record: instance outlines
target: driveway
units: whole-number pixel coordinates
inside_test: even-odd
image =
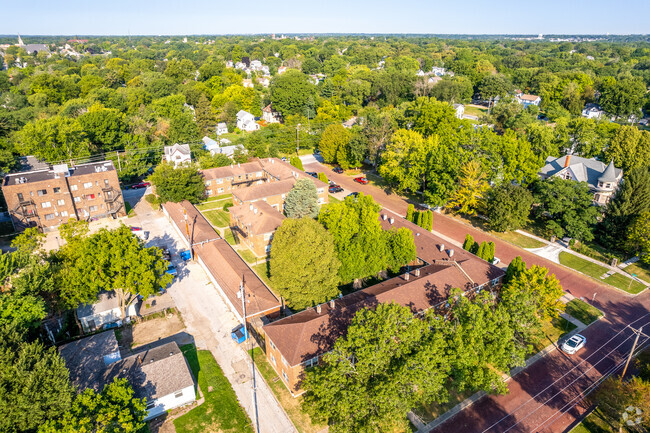
[[[501,240],[456,219],[434,212],[433,232],[460,245],[469,232],[477,242],[490,241],[495,243],[497,256],[506,264],[516,257],[521,256],[528,266],[535,264],[548,268],[550,273],[556,276],[566,292],[583,299],[605,312],[606,317],[588,328],[583,333],[587,338],[587,347],[570,358],[557,349],[509,381],[509,393],[504,396],[487,396],[433,430],[437,433],[456,431],[467,433],[526,432],[561,432],[582,417],[587,405],[580,401],[582,393],[586,393],[595,379],[609,373],[628,352],[632,344],[632,331],[626,326],[650,325],[650,291],[646,290],[638,295],[632,296],[584,276],[549,260]],[[404,216],[408,206],[408,201],[389,190],[370,185],[361,185],[353,181],[353,177],[336,173],[313,158],[305,158],[303,162],[307,171],[325,172],[327,176],[349,191],[356,191],[371,195],[380,205]]]

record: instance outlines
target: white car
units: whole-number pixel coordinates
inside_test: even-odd
[[[579,334],[576,334],[564,342],[561,347],[562,351],[570,355],[575,354],[579,350],[585,346],[586,342],[586,337]]]

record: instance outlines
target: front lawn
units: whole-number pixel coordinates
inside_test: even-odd
[[[234,245],[238,245],[238,241],[237,240],[233,234],[231,229],[229,228],[228,228],[224,230],[223,238],[231,245],[234,246]]]
[[[211,210],[202,212],[205,218],[214,226],[219,228],[228,227],[230,223],[230,217],[228,212],[222,210],[216,209],[218,210]]]
[[[536,341],[532,342],[533,348],[532,352],[530,353],[528,357],[532,356],[552,344],[556,344],[557,342],[562,336],[576,328],[574,324],[561,317],[558,317],[549,322],[547,321],[543,323],[542,331],[543,335]]]
[[[269,267],[269,262],[265,262],[253,266],[251,267],[257,274],[265,283],[268,287],[272,287],[271,285]]]
[[[510,232],[490,232],[490,234],[503,240],[518,246],[522,248],[527,248],[529,249],[545,247],[544,243],[528,236],[512,231]]]
[[[610,276],[604,279],[603,281],[608,284],[618,288],[632,294],[637,294],[644,290],[646,286],[643,284],[630,278],[618,273],[615,273]]]
[[[464,109],[464,114],[480,117],[487,114],[487,108],[481,108],[473,106],[470,106],[466,105]]]
[[[214,210],[223,210],[224,205],[229,204],[231,207],[233,203],[231,198],[227,198],[222,200],[212,201],[196,205],[196,207],[199,211]]]
[[[602,415],[598,409],[596,409],[590,414],[578,425],[569,432],[572,433],[608,433],[616,431],[605,419]]]
[[[253,432],[251,422],[246,413],[239,404],[236,394],[219,366],[210,352],[206,350],[197,350],[193,344],[181,346],[182,351],[185,356],[205,399],[204,403],[173,421],[177,433],[226,432]]]
[[[448,390],[448,402],[440,404],[434,402],[426,404],[427,403],[421,403],[416,407],[411,410],[426,424],[431,422],[465,400],[473,395],[476,391],[467,390],[461,393],[454,387],[452,385]]]
[[[296,428],[301,433],[316,433],[321,431],[327,427],[323,425],[313,424],[309,415],[303,411],[301,406],[302,402],[302,397],[293,398],[284,383],[267,360],[265,355],[261,348],[255,348],[250,353],[253,358],[255,363],[264,379],[291,420]]]
[[[254,263],[258,261],[258,259],[249,249],[245,248],[237,250],[237,251],[242,258],[249,264]]]
[[[638,261],[629,265],[624,269],[627,273],[632,274],[636,274],[638,278],[650,283],[650,265],[647,264],[640,261]]]
[[[332,195],[329,195],[328,200],[328,204],[337,203],[341,202],[342,201],[338,199]]]
[[[599,280],[602,275],[608,272],[608,269],[602,266],[596,264],[567,252],[564,251],[559,254],[559,260],[561,264]]]
[[[588,325],[602,317],[604,315],[601,311],[587,303],[579,299],[575,298],[566,304],[565,312],[571,316],[575,318],[584,324]]]

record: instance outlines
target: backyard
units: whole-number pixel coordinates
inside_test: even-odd
[[[567,303],[566,306],[565,313],[566,313],[583,323],[583,324],[588,325],[597,320],[603,316],[602,312],[596,308],[581,300],[576,298]]]
[[[193,344],[181,346],[182,351],[186,358],[194,376],[197,380],[205,401],[199,406],[178,418],[174,420],[174,425],[178,433],[225,432],[254,432],[249,418],[239,404],[235,393],[210,351],[204,350],[197,351]]]

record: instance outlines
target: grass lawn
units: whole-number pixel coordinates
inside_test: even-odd
[[[329,199],[328,203],[338,203],[342,201],[340,200],[335,197],[331,195],[329,195]]]
[[[613,286],[632,294],[637,294],[644,290],[646,286],[639,282],[627,277],[617,273],[615,273],[603,280],[606,283]]]
[[[471,396],[475,393],[468,390],[462,393],[458,393],[453,387],[448,390],[449,399],[446,403],[440,404],[435,403],[425,404],[421,404],[411,410],[426,424],[434,420],[454,407],[458,404]]]
[[[197,351],[193,343],[181,347],[203,394],[205,399],[204,403],[173,421],[175,428],[178,433],[218,432],[253,432],[251,421],[239,404],[235,393],[221,369],[210,352],[206,350]]]
[[[124,204],[125,204],[125,208],[127,215],[128,218],[133,217],[136,215],[134,210],[131,205],[128,201],[125,201]]]
[[[308,414],[301,409],[302,397],[293,398],[281,379],[267,360],[263,351],[259,348],[255,348],[251,353],[260,372],[282,406],[297,429],[301,433],[314,433],[322,431],[326,426],[313,424]]]
[[[222,210],[224,206],[224,205],[228,204],[233,205],[232,200],[231,198],[227,198],[222,200],[217,200],[204,203],[197,205],[196,208],[201,211],[216,209]]]
[[[487,114],[487,108],[481,108],[473,106],[470,106],[466,105],[464,111],[465,114],[469,115],[478,116],[479,118],[483,115]]]
[[[533,351],[528,355],[531,356],[542,350],[549,345],[555,343],[565,334],[576,328],[576,326],[562,317],[554,319],[550,322],[544,322],[542,327],[543,337],[533,343]]]
[[[238,243],[233,234],[232,235],[232,230],[229,228],[228,228],[224,230],[223,238],[231,245],[237,245]]]
[[[490,232],[490,234],[503,240],[518,246],[522,248],[540,248],[546,245],[544,243],[535,239],[521,234],[516,232]]]
[[[212,202],[213,201],[217,201],[229,198],[230,198],[233,196],[229,193],[225,194],[223,194],[206,198],[202,203]]]
[[[566,304],[566,308],[565,312],[571,316],[577,319],[586,325],[588,325],[602,317],[604,315],[601,311],[587,303],[579,299],[575,298]]]
[[[603,417],[598,409],[596,409],[590,414],[578,425],[569,432],[572,433],[612,433],[619,430],[614,430],[607,421]]]
[[[638,261],[628,266],[623,270],[630,274],[636,274],[638,278],[650,283],[650,265]]]
[[[221,210],[211,210],[202,212],[206,219],[214,226],[219,228],[228,227],[230,223],[230,217],[228,212]]]
[[[251,267],[258,275],[267,285],[267,286],[272,287],[271,285],[269,269],[269,262],[264,262]]]
[[[244,260],[250,264],[255,263],[258,259],[249,249],[246,248],[237,250],[239,254]]]
[[[590,276],[596,279],[600,280],[600,277],[608,271],[608,269],[602,266],[596,264],[564,251],[559,254],[559,260],[562,265],[566,266]]]

